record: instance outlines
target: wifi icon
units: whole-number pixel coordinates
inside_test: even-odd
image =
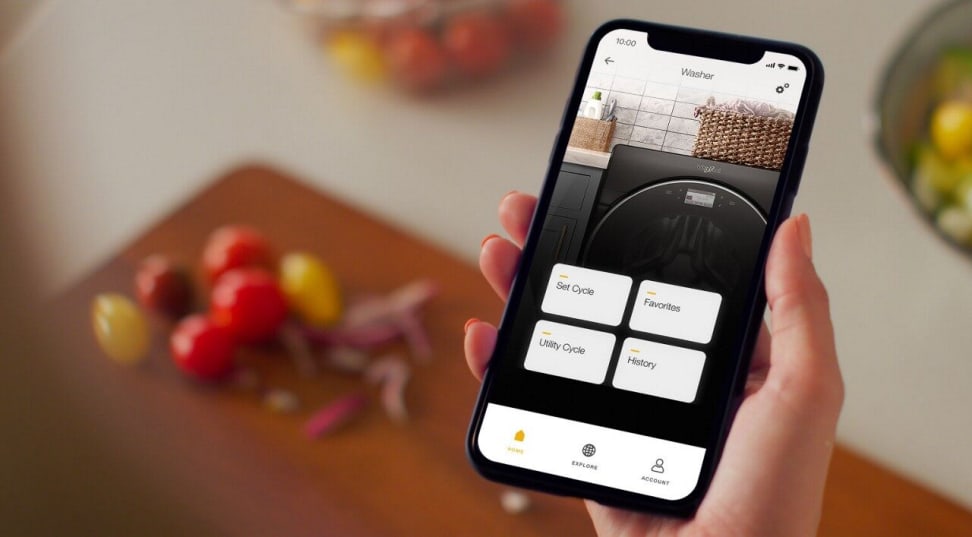
[[[783,69],[786,67],[784,64],[781,63],[777,65],[778,68],[782,70]]]

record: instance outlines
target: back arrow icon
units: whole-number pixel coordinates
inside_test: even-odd
[[[611,63],[615,62],[614,61],[614,60],[610,58],[612,57],[608,57],[604,60],[607,65],[608,65]]]

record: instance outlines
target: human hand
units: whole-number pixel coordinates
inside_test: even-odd
[[[733,423],[720,462],[709,489],[693,520],[682,520],[622,510],[585,501],[598,535],[625,537],[656,535],[783,536],[813,536],[819,524],[824,487],[843,396],[843,384],[837,361],[827,293],[812,264],[812,244],[808,217],[802,215],[790,218],[780,226],[773,241],[766,269],[766,293],[771,314],[770,329],[764,324],[756,344],[744,398]],[[499,220],[511,239],[490,235],[482,243],[479,268],[500,298],[506,301],[537,198],[514,192],[504,197],[499,206]],[[472,373],[481,380],[496,342],[496,327],[472,318],[466,323],[465,354]]]

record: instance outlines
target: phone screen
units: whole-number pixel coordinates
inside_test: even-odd
[[[647,32],[619,29],[603,35],[596,49],[576,117],[565,122],[571,136],[549,201],[528,267],[521,300],[506,315],[503,326],[508,332],[490,365],[492,380],[474,443],[488,461],[666,500],[680,500],[695,491],[704,461],[726,413],[730,382],[740,363],[741,343],[760,280],[761,249],[807,75],[807,66],[796,56],[767,50],[756,63],[719,60],[654,48]]]

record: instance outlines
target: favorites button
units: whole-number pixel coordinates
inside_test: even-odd
[[[643,280],[636,295],[629,328],[642,332],[675,338],[707,345],[711,340],[722,299],[721,295],[711,292],[652,281]]]

